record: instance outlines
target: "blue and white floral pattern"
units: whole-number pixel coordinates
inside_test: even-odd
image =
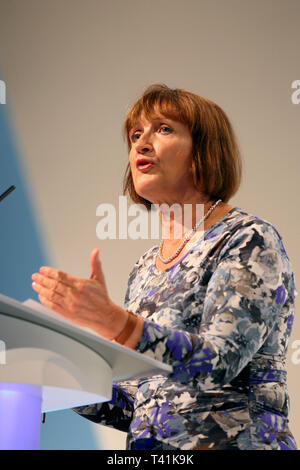
[[[235,207],[214,225],[207,230],[189,252],[175,265],[163,271],[156,269],[155,262],[158,246],[153,247],[141,256],[130,273],[124,307],[143,317],[145,321],[144,330],[135,350],[173,366],[173,372],[167,376],[159,375],[115,384],[111,402],[76,408],[76,412],[89,419],[128,432],[127,449],[234,449],[238,450],[265,449],[297,449],[296,443],[288,427],[289,400],[285,359],[294,316],[294,303],[296,292],[293,272],[280,235],[272,224]]]

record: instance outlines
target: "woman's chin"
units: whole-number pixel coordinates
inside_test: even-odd
[[[157,197],[159,189],[158,190],[157,185],[148,184],[146,183],[147,184],[137,185],[135,186],[135,190],[138,195],[143,198],[151,202]]]
[[[136,191],[137,194],[144,199],[152,203],[155,197],[153,194],[153,193],[146,192]]]

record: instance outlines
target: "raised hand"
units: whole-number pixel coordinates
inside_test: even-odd
[[[104,276],[99,258],[99,249],[97,248],[92,251],[90,258],[91,270],[91,275],[90,279],[84,279],[76,277],[59,270],[46,266],[41,267],[38,273],[32,275],[32,287],[38,294],[39,299],[42,304],[67,318],[76,324],[91,328],[98,333],[105,337],[110,339],[115,337],[122,329],[126,323],[127,313],[125,310],[113,303],[109,296]]]

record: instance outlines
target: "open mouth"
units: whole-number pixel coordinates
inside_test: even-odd
[[[137,162],[137,166],[138,170],[143,171],[145,171],[149,169],[154,165],[151,161],[147,160],[142,160],[141,158],[141,160]]]
[[[146,170],[152,167],[154,165],[151,163],[142,163],[138,165],[138,169],[142,171]]]

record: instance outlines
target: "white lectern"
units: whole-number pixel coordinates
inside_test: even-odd
[[[105,339],[90,330],[77,327],[56,314],[48,315],[49,309],[45,309],[44,314],[27,305],[0,294],[0,449],[39,449],[41,413],[107,401],[111,399],[113,383],[124,379],[160,373],[171,373],[172,367]]]

